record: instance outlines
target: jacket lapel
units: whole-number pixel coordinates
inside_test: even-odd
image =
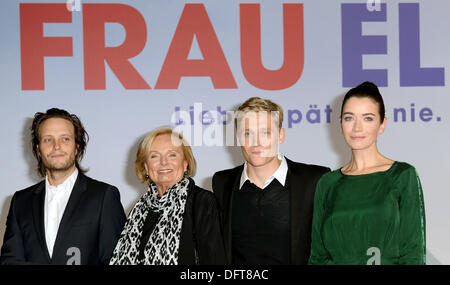
[[[32,201],[33,220],[37,235],[38,239],[45,257],[50,264],[50,260],[49,252],[47,246],[45,237],[44,214],[45,192],[45,180],[38,184],[34,192],[33,203]]]
[[[85,175],[80,172],[75,183],[63,214],[63,216],[59,225],[58,231],[54,245],[53,256],[56,256],[56,254],[63,243],[64,240],[67,236],[67,234],[70,229],[73,222],[77,207],[81,198],[83,194],[87,188],[87,180]]]
[[[239,184],[243,169],[243,164],[230,174],[229,179],[225,180],[224,188],[226,195],[224,203],[228,204],[225,208],[229,212],[225,213],[226,218],[226,222],[224,226],[224,233],[225,239],[224,239],[226,250],[227,255],[230,263],[232,262],[231,258],[232,254],[232,211],[233,213],[232,207],[233,195],[235,191],[239,189]]]
[[[287,185],[289,190],[290,196],[290,217],[291,253],[291,260],[292,264],[298,264],[298,254],[300,245],[299,242],[301,241],[300,236],[302,231],[304,227],[305,219],[302,214],[302,204],[301,202],[305,200],[305,190],[302,182],[307,178],[305,172],[297,169],[292,161],[286,159],[288,164]]]

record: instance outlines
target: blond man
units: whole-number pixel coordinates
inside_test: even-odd
[[[256,97],[252,97],[239,106],[235,122],[237,139],[246,163],[234,168],[221,171],[214,174],[212,184],[220,209],[224,240],[228,262],[232,264],[282,265],[291,264],[306,264],[310,254],[311,232],[313,201],[316,184],[320,177],[331,169],[322,166],[293,162],[279,153],[279,145],[285,141],[285,131],[282,126],[283,118],[283,110],[279,105],[269,100]]]

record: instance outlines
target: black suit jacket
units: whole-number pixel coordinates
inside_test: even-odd
[[[222,233],[219,220],[219,214],[216,200],[213,193],[195,185],[194,181],[190,178],[189,189],[184,213],[180,240],[178,265],[192,265],[196,264],[205,265],[221,265],[226,264],[226,259]]]
[[[6,229],[0,259],[0,264],[67,264],[79,258],[81,265],[90,264],[107,264],[110,258],[126,219],[125,213],[120,200],[118,188],[90,178],[80,172],[75,183],[58,229],[57,235],[54,246],[52,258],[50,258],[45,239],[44,216],[45,186],[45,180],[26,189],[16,192],[12,199],[6,224]]]
[[[290,197],[290,213],[291,255],[291,264],[307,264],[310,253],[311,237],[312,219],[314,199],[316,184],[322,175],[330,170],[329,168],[315,165],[310,165],[294,162],[286,158],[288,166],[288,171],[285,186],[289,189]],[[239,188],[239,184],[244,165],[231,169],[220,171],[214,174],[212,181],[213,190],[218,202],[221,215],[221,221],[223,229],[224,241],[228,262],[232,263],[232,235],[231,230],[232,198],[233,192]]]

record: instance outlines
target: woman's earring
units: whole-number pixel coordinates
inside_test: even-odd
[[[149,175],[147,173],[145,176],[145,179],[149,179]]]

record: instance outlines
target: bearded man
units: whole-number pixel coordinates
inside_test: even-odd
[[[52,108],[43,113],[36,113],[31,127],[31,138],[32,150],[38,165],[37,171],[44,179],[37,184],[15,193],[11,201],[0,259],[0,264],[52,264],[56,265],[67,264],[108,264],[126,218],[117,187],[93,179],[85,175],[86,170],[80,168],[80,162],[84,155],[89,137],[78,117],[62,109]]]

